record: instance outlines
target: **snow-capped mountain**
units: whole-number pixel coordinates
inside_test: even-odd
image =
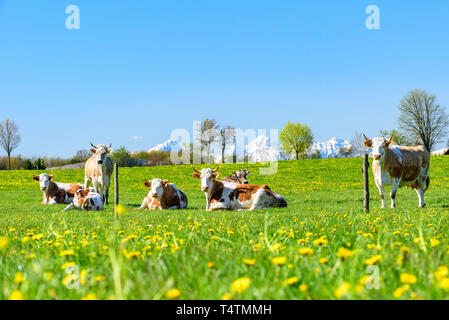
[[[283,160],[287,159],[283,152],[279,148],[279,146],[271,144],[270,140],[267,136],[263,135],[259,135],[259,136],[250,142],[245,148],[245,154],[248,155],[248,162],[261,162],[272,161]]]
[[[350,142],[340,138],[333,137],[332,139],[331,139],[327,142],[317,142],[313,144],[310,150],[310,153],[314,153],[318,150],[320,152],[321,158],[343,157],[341,156],[343,156],[339,151],[341,147],[347,148],[351,147],[351,146]]]
[[[431,155],[445,155],[449,154],[449,148],[441,148],[443,149],[436,150],[431,152]]]
[[[258,137],[249,142],[237,156],[237,159],[242,160],[246,154],[249,162],[261,162],[282,160],[286,160],[292,158],[287,155],[280,149],[278,145],[272,145],[270,138],[265,135],[259,135]],[[335,137],[326,142],[315,142],[310,149],[309,154],[319,151],[322,158],[340,157],[344,156],[339,153],[339,149],[343,147],[347,148],[351,146],[350,142],[343,139],[335,138]],[[177,140],[170,139],[149,149],[148,151],[174,151],[178,152],[181,148],[181,137]],[[216,162],[221,162],[221,150],[219,146],[211,149],[211,155],[213,155]],[[233,155],[235,148],[234,146],[227,146],[225,154],[226,158],[231,157]]]
[[[155,146],[148,150],[148,152],[155,151],[166,151],[171,152],[172,150],[178,152],[181,148],[181,138],[178,138],[178,140],[170,139],[169,139],[162,143]]]

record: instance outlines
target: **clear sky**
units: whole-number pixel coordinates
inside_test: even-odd
[[[326,141],[335,136],[349,140],[357,129],[370,136],[377,135],[380,129],[396,128],[399,101],[410,89],[419,88],[437,95],[440,104],[449,108],[449,1],[311,0],[244,0],[111,1],[93,0],[0,0],[0,119],[10,117],[18,123],[23,139],[16,152],[26,156],[73,156],[77,150],[89,148],[89,142],[127,146],[132,151],[147,149],[167,139],[174,128],[192,129],[192,121],[212,117],[221,123],[243,128],[265,129],[280,128],[289,120],[309,124],[318,141]],[[365,8],[372,3],[380,8],[380,30],[368,30],[365,26]],[[68,30],[65,25],[67,5],[78,5],[80,12],[80,30]]]

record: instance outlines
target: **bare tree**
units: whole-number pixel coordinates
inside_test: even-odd
[[[222,163],[226,162],[225,161],[225,154],[226,146],[233,143],[234,138],[235,134],[235,130],[234,127],[230,126],[223,126],[221,127],[220,127],[221,147],[222,159]]]
[[[352,154],[353,153],[353,149],[352,146],[346,146],[348,147],[343,147],[339,148],[339,151],[338,152],[343,155],[344,155],[345,159],[346,158]]]
[[[21,139],[19,132],[18,127],[14,121],[9,119],[7,119],[0,124],[0,146],[4,149],[7,154],[8,158],[8,169],[11,170],[11,155],[12,151],[18,147],[20,143]]]
[[[415,89],[410,91],[407,95],[402,98],[399,106],[400,114],[398,120],[399,126],[402,131],[410,136],[412,140],[417,140],[421,141],[425,148],[430,152],[433,146],[437,143],[441,142],[447,133],[447,128],[449,124],[449,119],[446,113],[445,108],[436,103],[436,95],[430,95],[424,90]]]
[[[217,131],[219,127],[216,120],[214,119],[206,119],[201,122],[200,131],[200,142],[202,149],[202,154],[204,154],[206,159],[209,160],[210,154],[210,150],[213,143],[218,134],[218,131]]]
[[[355,155],[358,157],[362,157],[366,150],[364,149],[366,149],[364,145],[364,139],[362,133],[356,131],[350,143],[352,147],[353,153]]]
[[[88,159],[92,156],[92,154],[90,150],[85,149],[83,150],[78,150],[76,153],[75,158],[78,162],[82,162],[87,160]]]

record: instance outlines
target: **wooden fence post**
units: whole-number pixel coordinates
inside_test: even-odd
[[[114,210],[115,218],[119,217],[118,216],[117,211],[117,207],[119,203],[119,190],[118,171],[118,166],[116,162],[114,164],[114,191],[115,189],[114,196]]]
[[[363,170],[362,168],[363,176],[363,194],[364,212],[369,212],[369,177],[368,173],[369,169],[369,165],[368,154],[364,154],[363,165]]]

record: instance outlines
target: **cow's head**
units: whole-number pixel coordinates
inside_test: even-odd
[[[239,182],[241,184],[248,184],[248,180],[246,178],[251,172],[247,169],[242,169],[244,170],[239,170],[233,173],[231,177],[235,180]]]
[[[42,191],[46,191],[48,189],[50,181],[54,178],[54,175],[50,175],[46,174],[43,173],[43,174],[33,176],[33,180],[38,181],[40,184],[40,188]]]
[[[368,139],[365,135],[363,135],[365,139],[364,144],[367,148],[372,148],[373,158],[375,160],[383,161],[385,154],[385,150],[393,144],[393,142],[390,136],[389,140],[382,137],[377,137],[372,139]]]
[[[88,196],[90,191],[85,189],[80,189],[75,192],[74,199],[75,201],[85,197]]]
[[[94,154],[95,158],[97,164],[102,165],[105,161],[109,153],[112,153],[111,143],[109,146],[101,145],[101,144],[96,146],[91,143],[91,144],[93,148],[89,150]]]
[[[156,199],[161,199],[162,196],[165,188],[169,185],[169,180],[164,180],[157,178],[153,178],[155,179],[149,180],[144,183],[146,187],[151,188],[150,193],[151,196]]]
[[[217,171],[219,167],[218,165],[217,168],[213,170],[209,168],[204,168],[199,171],[200,170],[196,170],[192,165],[192,169],[196,172],[194,172],[193,177],[201,180],[201,190],[204,192],[208,192],[212,185],[212,182],[220,175]]]

